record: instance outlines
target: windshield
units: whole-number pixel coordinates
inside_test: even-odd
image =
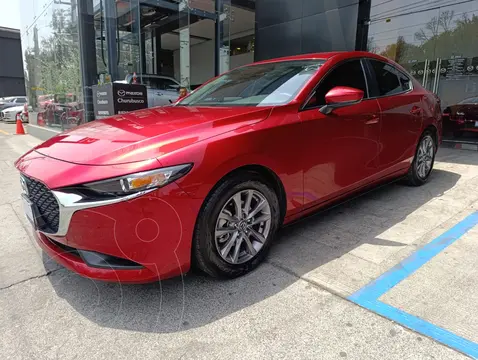
[[[178,103],[179,106],[259,106],[280,105],[288,103],[294,98],[304,85],[316,72],[324,62],[324,60],[296,60],[246,66],[236,69],[221,76],[192,93],[186,98]]]

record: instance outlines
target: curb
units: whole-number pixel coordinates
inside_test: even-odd
[[[443,140],[441,146],[441,147],[465,150],[478,151],[478,143],[457,142],[455,141]]]

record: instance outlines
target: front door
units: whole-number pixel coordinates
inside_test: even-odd
[[[357,59],[340,64],[331,71],[321,83],[303,111],[299,113],[303,130],[304,205],[312,206],[331,199],[346,191],[353,189],[369,179],[376,173],[380,122],[379,106],[376,99],[369,99],[361,61]],[[319,109],[325,102],[325,94],[335,86],[346,86],[356,88],[364,91],[364,99],[358,104],[336,109],[329,115],[322,114]]]

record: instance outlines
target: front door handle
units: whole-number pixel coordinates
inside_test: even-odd
[[[414,107],[410,110],[410,114],[419,116],[420,114],[421,116],[422,110],[421,108],[417,106],[412,106]]]
[[[369,120],[368,120],[364,123],[367,125],[377,124],[379,121],[379,116],[375,114],[374,114],[370,116]]]

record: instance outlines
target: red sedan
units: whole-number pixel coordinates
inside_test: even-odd
[[[56,261],[86,277],[109,281],[144,282],[171,277],[187,272],[193,264],[211,276],[236,277],[251,271],[263,260],[281,226],[371,185],[401,177],[416,186],[424,184],[429,178],[442,131],[441,114],[437,99],[395,63],[379,56],[363,52],[311,54],[265,61],[238,68],[208,82],[175,105],[137,111],[86,124],[48,140],[23,156],[15,163],[21,174],[25,212],[32,222],[39,245]]]

